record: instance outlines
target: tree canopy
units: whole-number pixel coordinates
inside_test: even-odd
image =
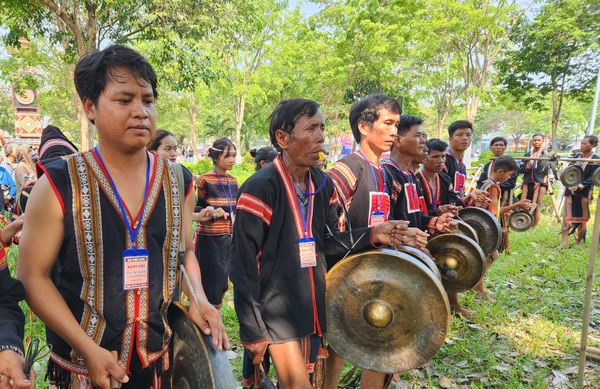
[[[335,153],[341,146],[341,139],[350,139],[347,117],[350,106],[359,98],[369,93],[384,93],[400,100],[406,113],[422,116],[429,136],[446,137],[447,122],[458,119],[474,120],[478,136],[491,132],[517,138],[540,131],[559,139],[576,136],[585,129],[599,51],[600,10],[585,0],[545,0],[534,5],[507,0],[464,1],[458,0],[315,0],[312,5],[319,11],[308,15],[280,0],[222,0],[218,1],[192,0],[100,0],[92,2],[0,0],[0,6],[7,11],[0,15],[1,33],[8,54],[0,55],[0,89],[6,93],[10,84],[39,88],[43,119],[76,135],[83,148],[91,146],[94,135],[82,111],[71,80],[75,62],[80,56],[118,42],[133,46],[149,59],[159,75],[158,125],[173,132],[181,146],[200,148],[219,136],[231,136],[242,154],[249,148],[268,144],[268,116],[279,100],[300,97],[317,100],[326,118],[328,143]],[[10,112],[3,109],[0,126],[10,132]],[[19,38],[27,38],[32,45],[19,48]],[[7,95],[0,98],[0,106],[11,106]]]

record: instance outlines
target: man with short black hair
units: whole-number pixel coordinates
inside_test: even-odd
[[[352,241],[357,242],[351,252],[374,248],[379,244],[399,244],[406,230],[406,223],[395,221],[379,224],[370,228],[356,228],[348,232],[341,232],[337,230],[338,216],[335,206],[337,198],[332,179],[316,167],[324,140],[324,117],[316,102],[298,98],[280,102],[271,115],[269,129],[271,141],[280,154],[274,161],[261,169],[244,183],[239,192],[231,253],[231,277],[234,287],[234,302],[240,325],[240,338],[255,366],[261,363],[268,348],[278,377],[278,385],[283,389],[308,389],[321,382],[310,382],[309,377],[322,377],[322,371],[312,374],[320,369],[317,356],[322,360],[325,354],[321,347],[326,330],[325,315],[325,272],[347,253]],[[243,387],[258,389],[255,369],[246,361],[244,368]]]
[[[400,119],[401,109],[396,100],[384,95],[370,95],[359,100],[352,106],[349,117],[350,125],[355,139],[359,146],[357,151],[344,157],[333,165],[329,172],[338,190],[340,207],[340,229],[376,226],[390,219],[390,196],[392,188],[392,179],[380,163],[381,154],[390,150],[397,135],[397,125]],[[326,389],[337,388],[344,361],[330,346],[327,364]],[[365,388],[383,388],[392,376],[362,369],[361,386]],[[427,234],[413,227],[402,243],[425,247],[427,240]]]
[[[513,192],[516,185],[516,180],[519,173],[517,169],[509,179],[499,184],[502,192],[501,199],[501,205],[504,206],[509,204],[513,197]],[[494,157],[497,158],[504,155],[508,143],[505,137],[494,137],[490,143],[490,149],[492,152]],[[489,178],[493,172],[494,166],[494,159],[485,165],[481,174],[477,182],[477,189],[480,189],[483,184],[483,182]]]
[[[73,387],[110,389],[110,376],[125,384],[124,388],[160,388],[162,371],[169,365],[167,352],[172,334],[166,315],[177,287],[180,243],[184,243],[183,262],[189,276],[191,288],[184,283],[183,288],[188,296],[196,295],[201,312],[194,303],[189,308],[190,317],[207,334],[212,335],[213,345],[218,349],[228,348],[229,344],[220,314],[206,299],[193,246],[191,217],[195,203],[191,173],[183,168],[183,184],[168,161],[146,151],[146,146],[156,129],[155,101],[157,77],[151,65],[138,53],[127,47],[115,45],[83,57],[75,67],[74,82],[87,117],[97,130],[98,146],[82,153],[40,162],[45,174],[37,181],[27,204],[27,219],[21,237],[17,273],[25,286],[29,307],[48,325],[47,340],[53,347],[47,375],[61,389]],[[52,283],[51,270],[57,258],[62,266],[57,287]],[[118,361],[110,352],[118,351]]]

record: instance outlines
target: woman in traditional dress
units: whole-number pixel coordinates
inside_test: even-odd
[[[212,160],[214,166],[213,170],[200,176],[196,181],[198,198],[196,212],[200,212],[210,206],[214,208],[209,221],[202,221],[197,224],[196,231],[195,250],[202,272],[202,280],[209,302],[215,306],[220,307],[223,296],[228,288],[229,266],[229,253],[233,225],[235,213],[238,188],[237,180],[226,172],[233,168],[236,152],[235,146],[229,138],[222,138],[215,141],[208,151],[208,155]]]
[[[588,163],[582,161],[577,164],[583,169],[583,180],[579,185],[565,189],[565,202],[562,232],[562,239],[560,247],[566,247],[568,244],[568,235],[575,233],[576,244],[581,244],[584,238],[586,229],[586,224],[590,217],[589,208],[589,202],[592,191],[592,176],[595,171],[600,165]],[[588,135],[581,141],[580,152],[575,155],[575,158],[586,159],[600,159],[593,151],[598,143],[598,138],[592,135]]]
[[[177,153],[176,148],[177,145],[172,133],[163,129],[158,129],[155,133],[151,139],[146,147],[148,151],[153,151],[160,156],[172,162],[176,162]]]
[[[523,173],[523,180],[521,196],[521,200],[528,199],[533,203],[538,205],[533,213],[534,221],[532,227],[535,227],[539,223],[541,206],[548,186],[547,180],[548,172],[548,164],[546,161],[532,160],[527,161],[523,161],[520,166],[519,173]],[[536,157],[543,158],[546,154],[544,147],[544,135],[537,133],[533,135],[531,142],[532,147],[530,152],[527,152],[524,157]]]

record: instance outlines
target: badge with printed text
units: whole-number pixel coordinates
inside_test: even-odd
[[[149,266],[148,261],[149,259],[148,250],[144,249],[137,249],[133,250],[125,250],[123,253],[123,290],[130,290],[148,288],[149,280]]]
[[[303,268],[312,267],[316,266],[316,248],[315,239],[312,237],[305,238],[299,239],[299,250],[301,266]]]
[[[465,176],[461,173],[457,171],[456,173],[455,171],[455,177],[454,182],[456,190],[460,193],[464,190],[465,178]]]
[[[369,227],[374,227],[378,225],[382,224],[386,221],[385,218],[385,213],[381,211],[376,211],[371,213],[369,223]]]
[[[368,221],[368,226],[373,227],[388,221],[388,217],[390,210],[390,199],[389,195],[385,192],[376,192],[370,191],[370,203],[369,207],[370,211]]]
[[[409,213],[413,213],[419,211],[420,207],[418,195],[415,184],[411,183],[405,183],[404,185],[405,191],[404,189],[407,205],[407,209]]]

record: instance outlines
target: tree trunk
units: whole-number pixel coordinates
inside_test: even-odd
[[[437,137],[438,139],[442,139],[442,135],[444,123],[448,116],[450,110],[446,109],[442,110],[438,109],[437,116]]]
[[[480,99],[479,95],[472,94],[467,92],[466,107],[466,118],[469,122],[474,123],[478,109],[478,104],[479,106]]]
[[[241,134],[241,130],[243,122],[245,106],[245,101],[247,94],[245,90],[239,98],[234,97],[234,110],[236,125],[236,136],[235,145],[238,152],[236,154],[236,164],[240,164],[242,161],[242,153]]]
[[[192,146],[193,156],[192,162],[196,164],[197,158],[197,126],[198,104],[198,100],[192,95],[191,107],[188,107],[188,112],[190,119],[190,141]]]

